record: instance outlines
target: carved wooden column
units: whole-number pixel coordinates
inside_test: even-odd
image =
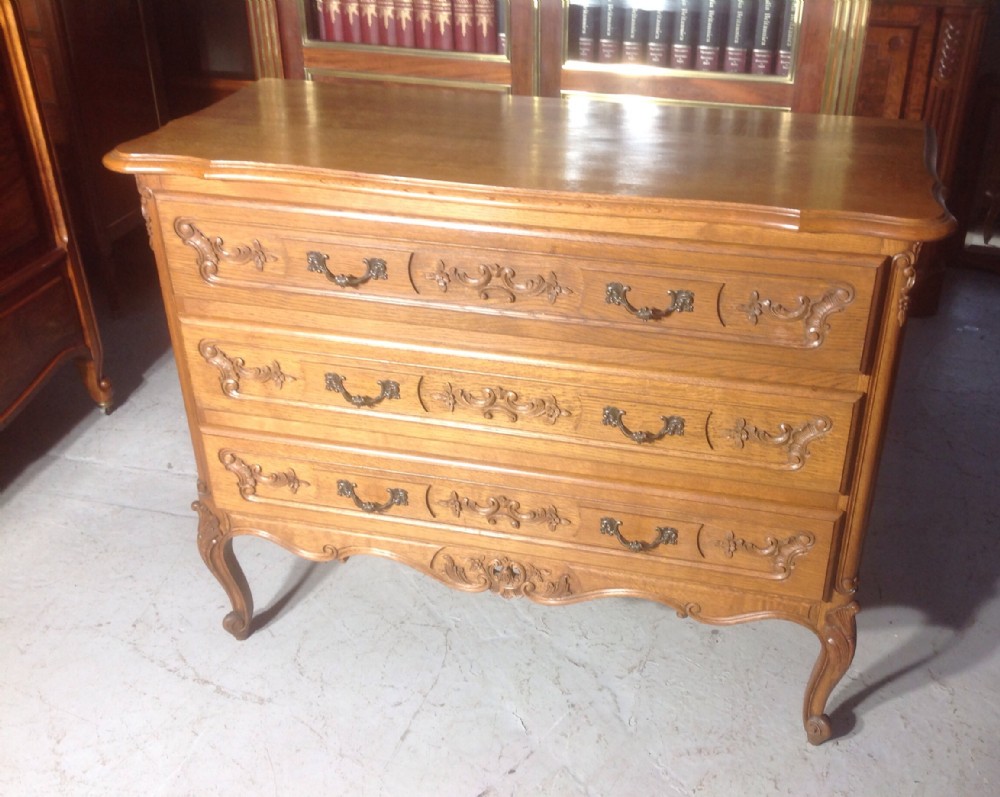
[[[943,184],[948,187],[952,186],[957,151],[967,111],[972,82],[976,68],[985,19],[984,7],[971,8],[946,8],[942,15],[936,51],[930,78],[923,118],[935,128],[938,138],[938,171]]]
[[[908,0],[873,0],[859,76],[854,113],[860,116],[922,120],[933,126],[937,137],[937,171],[947,195],[953,180],[958,149],[962,136],[989,3],[985,0]],[[930,314],[936,309],[945,267],[941,246],[927,246],[918,268],[919,277],[912,296],[911,313],[918,316]]]
[[[254,61],[255,77],[260,78],[283,78],[281,38],[279,34],[279,23],[275,0],[246,0],[248,24]]]
[[[870,12],[871,0],[836,0],[832,5],[828,55],[820,107],[822,113],[850,114],[854,108],[860,64],[866,39],[866,26]]]

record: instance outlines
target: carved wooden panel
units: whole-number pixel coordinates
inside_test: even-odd
[[[857,97],[854,114],[873,117],[917,119],[926,121],[934,127],[938,141],[937,171],[944,185],[951,184],[987,9],[987,4],[972,2],[949,3],[942,2],[873,2],[869,20],[863,58],[859,72]]]
[[[929,76],[928,67],[933,56],[937,23],[937,9],[930,6],[876,6],[869,21],[859,82],[855,113],[863,116],[918,119],[922,117]]]

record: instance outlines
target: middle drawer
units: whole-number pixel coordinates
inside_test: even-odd
[[[540,367],[431,350],[398,352],[356,340],[330,340],[270,331],[232,330],[189,321],[181,325],[186,362],[202,412],[247,414],[306,425],[318,440],[333,436],[321,427],[344,427],[390,446],[395,437],[515,452],[517,456],[583,458],[607,465],[673,471],[834,493],[840,490],[859,399],[857,394],[800,390],[790,393],[736,384],[704,384],[658,374],[627,370],[588,370],[555,363]]]

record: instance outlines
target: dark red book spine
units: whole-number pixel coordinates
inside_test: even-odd
[[[413,0],[414,26],[414,35],[415,47],[423,49],[430,49],[433,47],[432,38],[432,19],[431,0]]]
[[[329,32],[327,28],[327,22],[325,10],[325,0],[313,0],[313,9],[314,13],[313,18],[315,34],[316,38],[322,41],[329,41]]]
[[[462,52],[475,52],[474,4],[474,0],[453,0],[453,25],[455,50]]]
[[[376,0],[376,6],[378,18],[378,43],[382,45],[391,46],[397,46],[397,30],[395,14],[394,0]]]
[[[336,42],[343,42],[346,40],[343,11],[344,0],[326,0],[327,4],[327,16],[330,20],[331,38],[330,40]]]
[[[376,0],[359,0],[360,29],[361,39],[361,43],[368,44],[380,44],[379,33],[378,10],[376,4]]]
[[[393,0],[396,31],[396,46],[405,47],[411,48],[415,46],[414,16],[413,0]]]
[[[494,0],[474,0],[475,48],[476,52],[486,54],[493,54],[497,52],[497,42],[496,5]]]
[[[350,43],[362,43],[361,22],[360,5],[358,0],[341,0],[341,11],[343,23],[344,37],[344,41]]]
[[[431,0],[432,16],[432,45],[434,49],[450,51],[454,49],[454,33],[453,12],[451,0]]]

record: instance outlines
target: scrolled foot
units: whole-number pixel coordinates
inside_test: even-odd
[[[92,399],[105,414],[109,414],[113,405],[114,393],[111,381],[100,372],[100,364],[92,359],[79,359],[77,365],[80,375]]]
[[[817,745],[821,744],[829,739],[832,733],[832,728],[828,715],[824,714],[815,716],[808,717],[805,723],[805,728],[807,735],[807,739],[810,744]]]
[[[242,641],[248,638],[251,632],[252,628],[251,618],[245,617],[235,611],[231,611],[225,617],[222,624],[224,629],[234,636],[235,639]]]

